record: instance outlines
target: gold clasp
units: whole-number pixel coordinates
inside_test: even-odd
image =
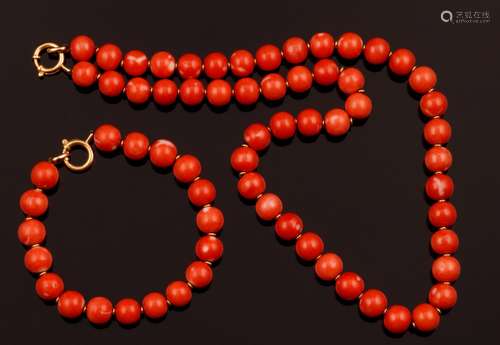
[[[65,59],[65,53],[67,50],[67,46],[60,46],[57,44],[52,42],[48,42],[40,45],[36,48],[32,56],[33,62],[40,78],[44,77],[44,76],[58,73],[61,69],[66,72],[70,72],[70,69],[64,65]],[[42,64],[40,54],[45,52],[48,54],[58,54],[58,60],[55,65],[47,67]]]
[[[91,132],[86,140],[77,139],[73,139],[69,140],[65,139],[62,140],[63,149],[61,154],[55,157],[48,159],[52,162],[56,164],[62,161],[67,168],[72,171],[79,172],[85,171],[93,164],[94,158],[94,153],[90,143],[93,137],[93,133]],[[85,162],[80,165],[78,165],[71,163],[70,159],[72,148],[79,147],[84,149],[87,154],[87,158]]]

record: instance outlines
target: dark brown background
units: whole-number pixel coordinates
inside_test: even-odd
[[[1,21],[2,167],[2,190],[0,336],[3,344],[132,344],[145,343],[232,344],[394,343],[401,344],[443,344],[474,341],[492,343],[499,319],[498,284],[498,195],[500,187],[498,151],[499,7],[495,2],[369,2],[305,1],[283,2],[233,1],[228,3],[173,1],[154,2],[94,1],[71,2],[39,1],[31,3],[19,1],[3,4]],[[292,248],[276,242],[272,228],[258,223],[253,209],[239,200],[228,160],[233,147],[241,143],[242,130],[253,121],[266,121],[274,111],[285,110],[295,113],[308,106],[324,111],[344,104],[336,90],[324,92],[314,89],[304,99],[287,98],[282,104],[271,106],[260,103],[254,109],[242,111],[234,104],[220,114],[205,105],[194,112],[179,105],[166,113],[153,104],[135,110],[125,101],[110,104],[96,92],[78,92],[64,74],[38,81],[30,59],[35,45],[46,41],[67,42],[75,35],[86,32],[99,44],[116,41],[125,51],[135,48],[151,53],[164,48],[177,55],[190,50],[203,55],[214,49],[229,54],[238,47],[254,50],[263,43],[281,44],[291,34],[308,38],[317,31],[328,31],[337,36],[344,31],[357,31],[365,38],[381,35],[395,48],[408,47],[416,53],[418,64],[430,64],[439,74],[438,88],[447,93],[450,104],[447,117],[453,123],[454,137],[450,145],[456,161],[450,173],[456,181],[455,201],[460,218],[455,228],[462,242],[459,254],[464,274],[458,282],[459,302],[455,309],[442,318],[441,327],[428,338],[411,332],[400,338],[391,338],[382,331],[381,322],[363,322],[356,306],[339,304],[331,287],[322,286],[315,280],[312,269],[299,264]],[[215,271],[215,281],[208,291],[195,295],[191,306],[183,312],[171,312],[162,323],[143,320],[137,328],[126,330],[114,323],[106,329],[96,329],[84,319],[72,324],[61,319],[53,306],[45,306],[34,293],[34,279],[23,269],[23,249],[16,240],[16,228],[22,217],[17,205],[19,195],[30,186],[28,173],[34,163],[60,151],[59,141],[65,137],[83,137],[102,122],[112,122],[125,131],[142,130],[152,138],[168,137],[183,151],[198,155],[204,164],[203,175],[213,180],[218,188],[217,204],[225,211],[226,225],[223,234],[225,256]],[[386,70],[374,71],[359,63],[367,78],[366,88],[374,103],[374,113],[365,125],[355,128],[343,142],[330,142],[322,135],[314,144],[295,139],[289,146],[273,146],[262,160],[261,169],[271,189],[282,197],[287,209],[300,212],[308,230],[315,230],[325,238],[328,248],[343,256],[346,269],[361,273],[369,286],[385,290],[391,302],[413,306],[423,301],[431,284],[430,269],[432,257],[427,244],[431,234],[425,220],[427,205],[424,198],[423,144],[416,100],[409,95],[405,84],[391,81]],[[140,298],[151,290],[162,290],[167,282],[182,277],[184,268],[193,257],[193,245],[197,237],[193,212],[182,189],[168,176],[153,171],[148,163],[134,168],[121,155],[111,159],[98,155],[91,171],[78,176],[62,169],[61,186],[50,198],[51,209],[47,218],[48,244],[55,257],[55,270],[63,276],[69,289],[79,289],[85,296],[106,295],[115,301],[124,297]],[[440,22],[441,10],[489,10],[493,22],[488,25],[453,25]]]

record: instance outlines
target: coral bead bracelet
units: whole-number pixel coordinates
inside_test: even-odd
[[[139,132],[131,132],[123,138],[119,130],[114,126],[106,124],[100,126],[85,141],[77,139],[63,141],[63,150],[61,154],[48,160],[37,163],[31,171],[31,180],[35,188],[22,193],[19,206],[26,217],[18,229],[18,239],[27,249],[24,258],[25,268],[36,277],[35,290],[39,297],[46,301],[55,301],[59,313],[63,318],[74,319],[84,315],[93,324],[100,325],[107,324],[114,316],[121,325],[132,325],[138,323],[144,313],[147,318],[156,319],[164,317],[170,307],[186,307],[192,300],[192,289],[201,289],[209,286],[213,278],[212,264],[221,258],[224,246],[218,236],[224,224],[223,212],[213,205],[216,195],[216,189],[210,180],[200,177],[202,167],[200,162],[195,156],[187,154],[179,155],[176,147],[170,140],[160,139],[151,143],[145,135]],[[79,291],[66,289],[62,278],[51,270],[53,259],[51,252],[45,247],[46,229],[44,225],[38,218],[46,213],[48,206],[48,199],[44,191],[54,188],[59,182],[59,171],[57,166],[63,164],[71,171],[82,171],[90,167],[94,159],[93,149],[90,144],[92,138],[97,149],[103,152],[111,152],[121,149],[126,158],[133,161],[142,160],[148,157],[154,168],[165,169],[171,167],[176,180],[189,186],[187,191],[189,202],[199,209],[196,215],[196,225],[202,236],[196,243],[194,252],[197,258],[185,269],[185,280],[174,281],[167,285],[164,292],[152,292],[143,297],[142,304],[132,298],[123,298],[114,305],[109,299],[104,297],[94,297],[87,300]],[[71,150],[77,147],[84,149],[87,154],[87,160],[81,165],[74,165],[70,159]]]

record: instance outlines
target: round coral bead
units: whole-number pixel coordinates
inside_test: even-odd
[[[409,74],[412,70],[415,65],[416,61],[415,55],[411,51],[407,49],[401,48],[403,49],[398,49],[390,56],[388,65],[391,72],[399,76],[404,76]]]
[[[267,148],[271,141],[271,134],[267,128],[267,127],[260,123],[252,124],[245,129],[243,135],[244,140],[248,146],[257,151],[261,151]]]
[[[455,257],[451,256],[441,256],[435,259],[432,265],[432,274],[434,278],[439,282],[452,282],[456,281],[459,277],[461,272],[461,267],[459,261]]]
[[[424,303],[416,306],[412,312],[412,318],[415,325],[415,328],[422,332],[430,332],[434,330],[439,326],[440,320],[440,316],[438,312],[435,307],[429,304]]]
[[[194,106],[199,105],[203,101],[205,94],[205,90],[203,84],[200,80],[196,79],[187,79],[181,84],[179,92],[179,97],[183,103],[189,106]]]
[[[191,289],[188,284],[182,281],[174,281],[167,286],[166,291],[167,300],[174,306],[180,308],[188,305],[191,301],[192,297],[192,293]]]
[[[96,325],[103,325],[107,323],[111,320],[113,313],[113,306],[110,300],[104,297],[92,297],[87,303],[85,312],[88,320],[92,323]]]
[[[97,69],[94,64],[84,61],[76,63],[73,67],[71,71],[71,76],[74,83],[76,86],[84,88],[91,86],[97,81],[98,73]]]
[[[341,35],[337,42],[338,46],[337,47],[337,51],[340,56],[345,59],[353,59],[357,58],[361,54],[363,47],[363,41],[361,37],[357,34],[352,32],[348,32]]]
[[[84,35],[79,35],[72,39],[70,43],[70,53],[72,57],[75,61],[87,61],[91,59],[94,54],[96,49],[94,41],[88,36]]]
[[[211,267],[207,263],[200,261],[193,261],[187,268],[185,272],[185,278],[193,287],[201,289],[206,287],[212,282],[213,278],[213,273]]]
[[[434,226],[438,228],[443,227],[448,227],[453,225],[456,221],[457,217],[457,213],[455,207],[449,202],[437,202],[430,207],[428,211],[428,216],[430,223]]]
[[[454,184],[453,180],[450,176],[443,174],[434,174],[427,179],[425,186],[425,190],[428,197],[434,200],[442,200],[449,199],[453,195],[454,189]]]
[[[151,73],[157,78],[168,78],[172,76],[175,70],[176,64],[175,57],[170,53],[165,51],[161,51],[156,53],[151,57],[150,66]]]
[[[192,155],[186,154],[178,158],[175,163],[173,169],[173,174],[177,180],[183,183],[189,183],[193,181],[197,177],[201,174],[202,168],[200,161],[196,157]]]
[[[260,47],[256,52],[256,61],[257,65],[261,70],[266,71],[271,71],[277,69],[281,64],[282,58],[280,49],[276,46],[271,44],[267,44]]]
[[[266,193],[261,196],[258,200],[255,207],[257,215],[264,221],[270,221],[274,219],[281,213],[283,209],[283,205],[281,199],[276,195],[272,193]]]
[[[252,78],[242,78],[237,81],[234,86],[234,95],[237,102],[243,105],[250,105],[254,104],[258,100],[260,93],[259,84]]]
[[[251,172],[243,175],[239,180],[237,186],[238,192],[239,190],[240,195],[246,199],[255,199],[264,192],[266,188],[266,184],[265,180],[261,174],[255,172]]]
[[[231,165],[234,170],[238,172],[249,172],[254,170],[258,167],[259,161],[259,157],[255,150],[249,147],[242,146],[235,149],[231,155],[230,162],[231,160]]]
[[[142,305],[144,313],[148,318],[154,319],[158,319],[164,317],[167,313],[168,309],[168,305],[167,300],[164,295],[158,292],[151,292],[144,297],[142,301]]]
[[[364,76],[359,69],[352,67],[348,67],[343,70],[340,74],[338,80],[338,85],[341,91],[346,94],[349,95],[363,88],[365,84],[365,80]]]
[[[334,51],[335,43],[333,36],[331,34],[324,32],[320,32],[322,33],[317,33],[311,37],[309,43],[311,54],[315,57],[319,59],[326,58],[332,55]]]
[[[459,245],[459,239],[457,235],[454,231],[447,229],[440,229],[433,234],[431,238],[431,247],[434,252],[441,255],[447,254],[451,254],[455,253],[458,249]]]
[[[143,78],[137,77],[129,80],[126,85],[125,92],[127,98],[131,103],[138,104],[142,104],[148,101],[151,94],[151,86],[149,82]]]
[[[99,79],[98,83],[98,87],[101,94],[108,97],[116,97],[121,95],[125,86],[125,80],[121,73],[111,70],[103,73]]]
[[[210,206],[212,207],[205,207],[198,211],[196,218],[196,224],[199,230],[204,233],[218,233],[222,228],[224,224],[224,217],[222,212],[220,209]]]
[[[345,108],[350,117],[360,120],[365,119],[369,116],[372,110],[372,102],[370,98],[363,93],[355,93],[350,95],[347,99],[345,103]]]
[[[48,205],[48,199],[46,195],[41,191],[36,189],[32,189],[25,192],[21,195],[20,200],[20,207],[23,213],[29,216],[33,217],[37,217],[43,215],[47,211]]]
[[[290,113],[286,112],[278,112],[273,115],[270,119],[269,126],[270,126],[272,135],[276,138],[280,140],[284,140],[292,138],[295,134],[296,130],[296,126],[295,119]]]
[[[72,319],[78,318],[82,315],[84,308],[85,304],[85,300],[82,294],[76,291],[68,290],[61,294],[57,302],[57,308],[60,315],[65,318]]]
[[[365,46],[364,53],[365,60],[370,64],[375,64],[373,65],[381,64],[385,63],[389,57],[390,51],[390,46],[388,42],[384,39],[379,37],[375,37],[367,41]]]
[[[111,152],[115,150],[120,146],[122,137],[119,129],[112,125],[108,124],[103,124],[96,129],[94,133],[93,139],[96,147],[100,150],[104,152]]]
[[[419,103],[421,111],[425,115],[429,117],[441,116],[445,114],[448,106],[448,102],[446,96],[442,93],[438,91],[433,91],[426,94],[421,98]]]
[[[64,283],[62,279],[58,274],[54,273],[45,273],[36,280],[35,287],[36,292],[38,296],[44,300],[49,301],[55,300],[58,296],[59,297],[64,290]]]
[[[411,321],[411,315],[410,311],[406,307],[399,305],[394,305],[389,307],[386,313],[385,312],[383,323],[385,328],[390,332],[396,334],[404,333],[409,328]]]
[[[31,182],[37,187],[43,189],[50,189],[54,188],[57,184],[59,180],[59,171],[53,163],[45,161],[41,161],[34,166],[31,171]]]
[[[437,308],[444,310],[451,309],[456,305],[457,299],[457,293],[455,288],[449,284],[439,283],[431,288],[428,294],[428,299],[430,304]]]
[[[137,132],[131,132],[124,138],[123,145],[123,151],[126,158],[133,160],[140,160],[146,157],[148,153],[149,144],[149,140],[143,133]]]
[[[27,270],[32,273],[38,273],[45,272],[51,268],[53,262],[53,258],[50,252],[47,248],[39,246],[30,248],[25,254],[24,259],[24,264]]]
[[[313,80],[312,75],[310,71],[307,67],[303,66],[294,66],[288,71],[287,78],[288,85],[291,90],[295,92],[300,93],[305,92],[311,89]]]
[[[333,281],[338,275],[342,273],[343,269],[343,262],[341,258],[337,255],[333,253],[325,253],[318,258],[316,262],[314,267],[317,277],[324,281]]]
[[[291,37],[284,42],[282,49],[285,60],[291,64],[298,64],[303,62],[307,59],[308,51],[308,47],[306,41],[299,37]]]
[[[334,84],[338,79],[339,73],[339,69],[337,65],[334,60],[328,59],[322,59],[315,63],[313,67],[314,81],[320,85],[325,86],[329,86]]]
[[[246,77],[252,74],[254,69],[255,63],[254,57],[249,51],[245,50],[237,50],[231,55],[230,60],[231,71],[235,76],[240,77]]]
[[[437,118],[429,121],[426,124],[423,131],[425,140],[432,145],[440,144],[440,145],[448,143],[450,139],[452,134],[452,130],[450,124],[446,120]]]
[[[135,324],[140,320],[141,314],[141,306],[135,299],[129,298],[124,298],[117,303],[115,307],[115,316],[117,320],[120,324],[127,325],[131,325]]]
[[[211,203],[215,200],[216,196],[216,189],[213,183],[207,179],[200,179],[195,181],[189,186],[188,191],[188,198],[191,203],[196,206],[201,207]]]
[[[217,106],[224,106],[230,103],[232,94],[231,89],[231,85],[225,80],[218,79],[211,81],[208,85],[206,94],[208,102],[212,105]]]
[[[410,75],[409,80],[409,84],[412,90],[418,93],[422,94],[427,92],[435,86],[437,82],[437,76],[433,69],[429,67],[425,66],[421,66],[414,69]]]
[[[297,240],[295,247],[296,254],[304,261],[311,261],[315,259],[322,254],[324,248],[324,244],[320,236],[313,232],[307,232],[302,234]]]
[[[123,61],[123,68],[127,74],[134,77],[142,75],[147,71],[148,65],[148,59],[145,53],[139,50],[132,50],[125,54]]]
[[[324,117],[324,123],[326,131],[329,135],[334,136],[340,136],[344,135],[349,131],[351,124],[351,120],[348,114],[343,110],[339,108],[334,108],[326,113]]]
[[[299,133],[305,136],[315,136],[320,133],[323,126],[323,119],[321,115],[316,109],[309,108],[300,112],[297,116],[297,126]]]
[[[154,141],[151,145],[149,154],[151,163],[155,166],[159,168],[166,168],[170,166],[175,162],[175,158],[177,155],[177,149],[175,145],[171,141],[163,139],[159,139]]]
[[[280,74],[276,73],[270,73],[263,78],[260,83],[263,96],[268,100],[273,101],[280,100],[285,96],[287,88],[285,80]]]
[[[387,298],[383,292],[379,290],[375,289],[367,289],[363,294],[359,302],[359,307],[360,311],[363,315],[367,317],[372,318],[378,317],[382,315],[388,304]]]
[[[439,146],[435,146],[426,151],[424,159],[425,165],[429,171],[436,172],[440,172],[447,171],[451,166],[453,162],[452,155],[450,151],[447,148]]]
[[[199,260],[205,261],[214,262],[218,260],[222,257],[223,251],[223,245],[221,240],[214,236],[208,235],[200,238],[197,242],[195,246],[195,253]]]
[[[335,288],[336,292],[340,298],[348,301],[352,301],[356,299],[364,290],[365,286],[364,280],[357,273],[351,272],[345,272],[340,275],[336,281]]]
[[[167,106],[172,104],[176,101],[178,93],[178,89],[176,83],[169,79],[162,79],[155,82],[153,86],[153,98],[156,103],[161,106]]]
[[[46,237],[46,229],[43,223],[36,219],[25,219],[19,226],[17,231],[17,235],[19,240],[23,245],[27,246],[31,246],[43,243]]]
[[[122,58],[122,53],[121,49],[117,46],[113,44],[108,43],[101,46],[98,50],[96,56],[96,62],[99,67],[103,70],[107,71],[114,70],[118,68],[121,62]]]
[[[204,64],[204,71],[207,76],[212,79],[219,79],[224,78],[228,70],[228,60],[225,55],[219,52],[212,52],[207,55],[204,59],[203,66]]]
[[[288,212],[279,217],[275,224],[275,232],[278,237],[283,240],[288,241],[296,239],[298,235],[302,233],[303,229],[303,222],[301,218],[296,213]]]
[[[178,61],[178,71],[181,78],[185,79],[194,78],[198,78],[201,73],[202,69],[202,62],[201,58],[197,55],[192,53],[186,53],[181,56]]]

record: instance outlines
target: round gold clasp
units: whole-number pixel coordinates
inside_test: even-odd
[[[93,138],[93,133],[91,133],[86,140],[76,139],[70,139],[72,140],[64,139],[62,141],[63,149],[61,154],[57,156],[50,159],[53,163],[57,163],[62,161],[65,166],[71,171],[80,172],[84,171],[91,167],[93,163],[94,159],[94,153],[89,141]],[[70,158],[71,156],[71,151],[76,148],[83,148],[87,155],[86,159],[83,163],[78,165],[71,162]]]
[[[49,75],[55,74],[62,70],[66,72],[70,72],[70,69],[64,65],[65,59],[66,46],[59,46],[58,44],[51,42],[47,42],[38,46],[35,50],[32,57],[34,64],[40,78]],[[42,64],[41,59],[41,53],[54,54],[58,54],[58,59],[54,66],[46,66]]]

